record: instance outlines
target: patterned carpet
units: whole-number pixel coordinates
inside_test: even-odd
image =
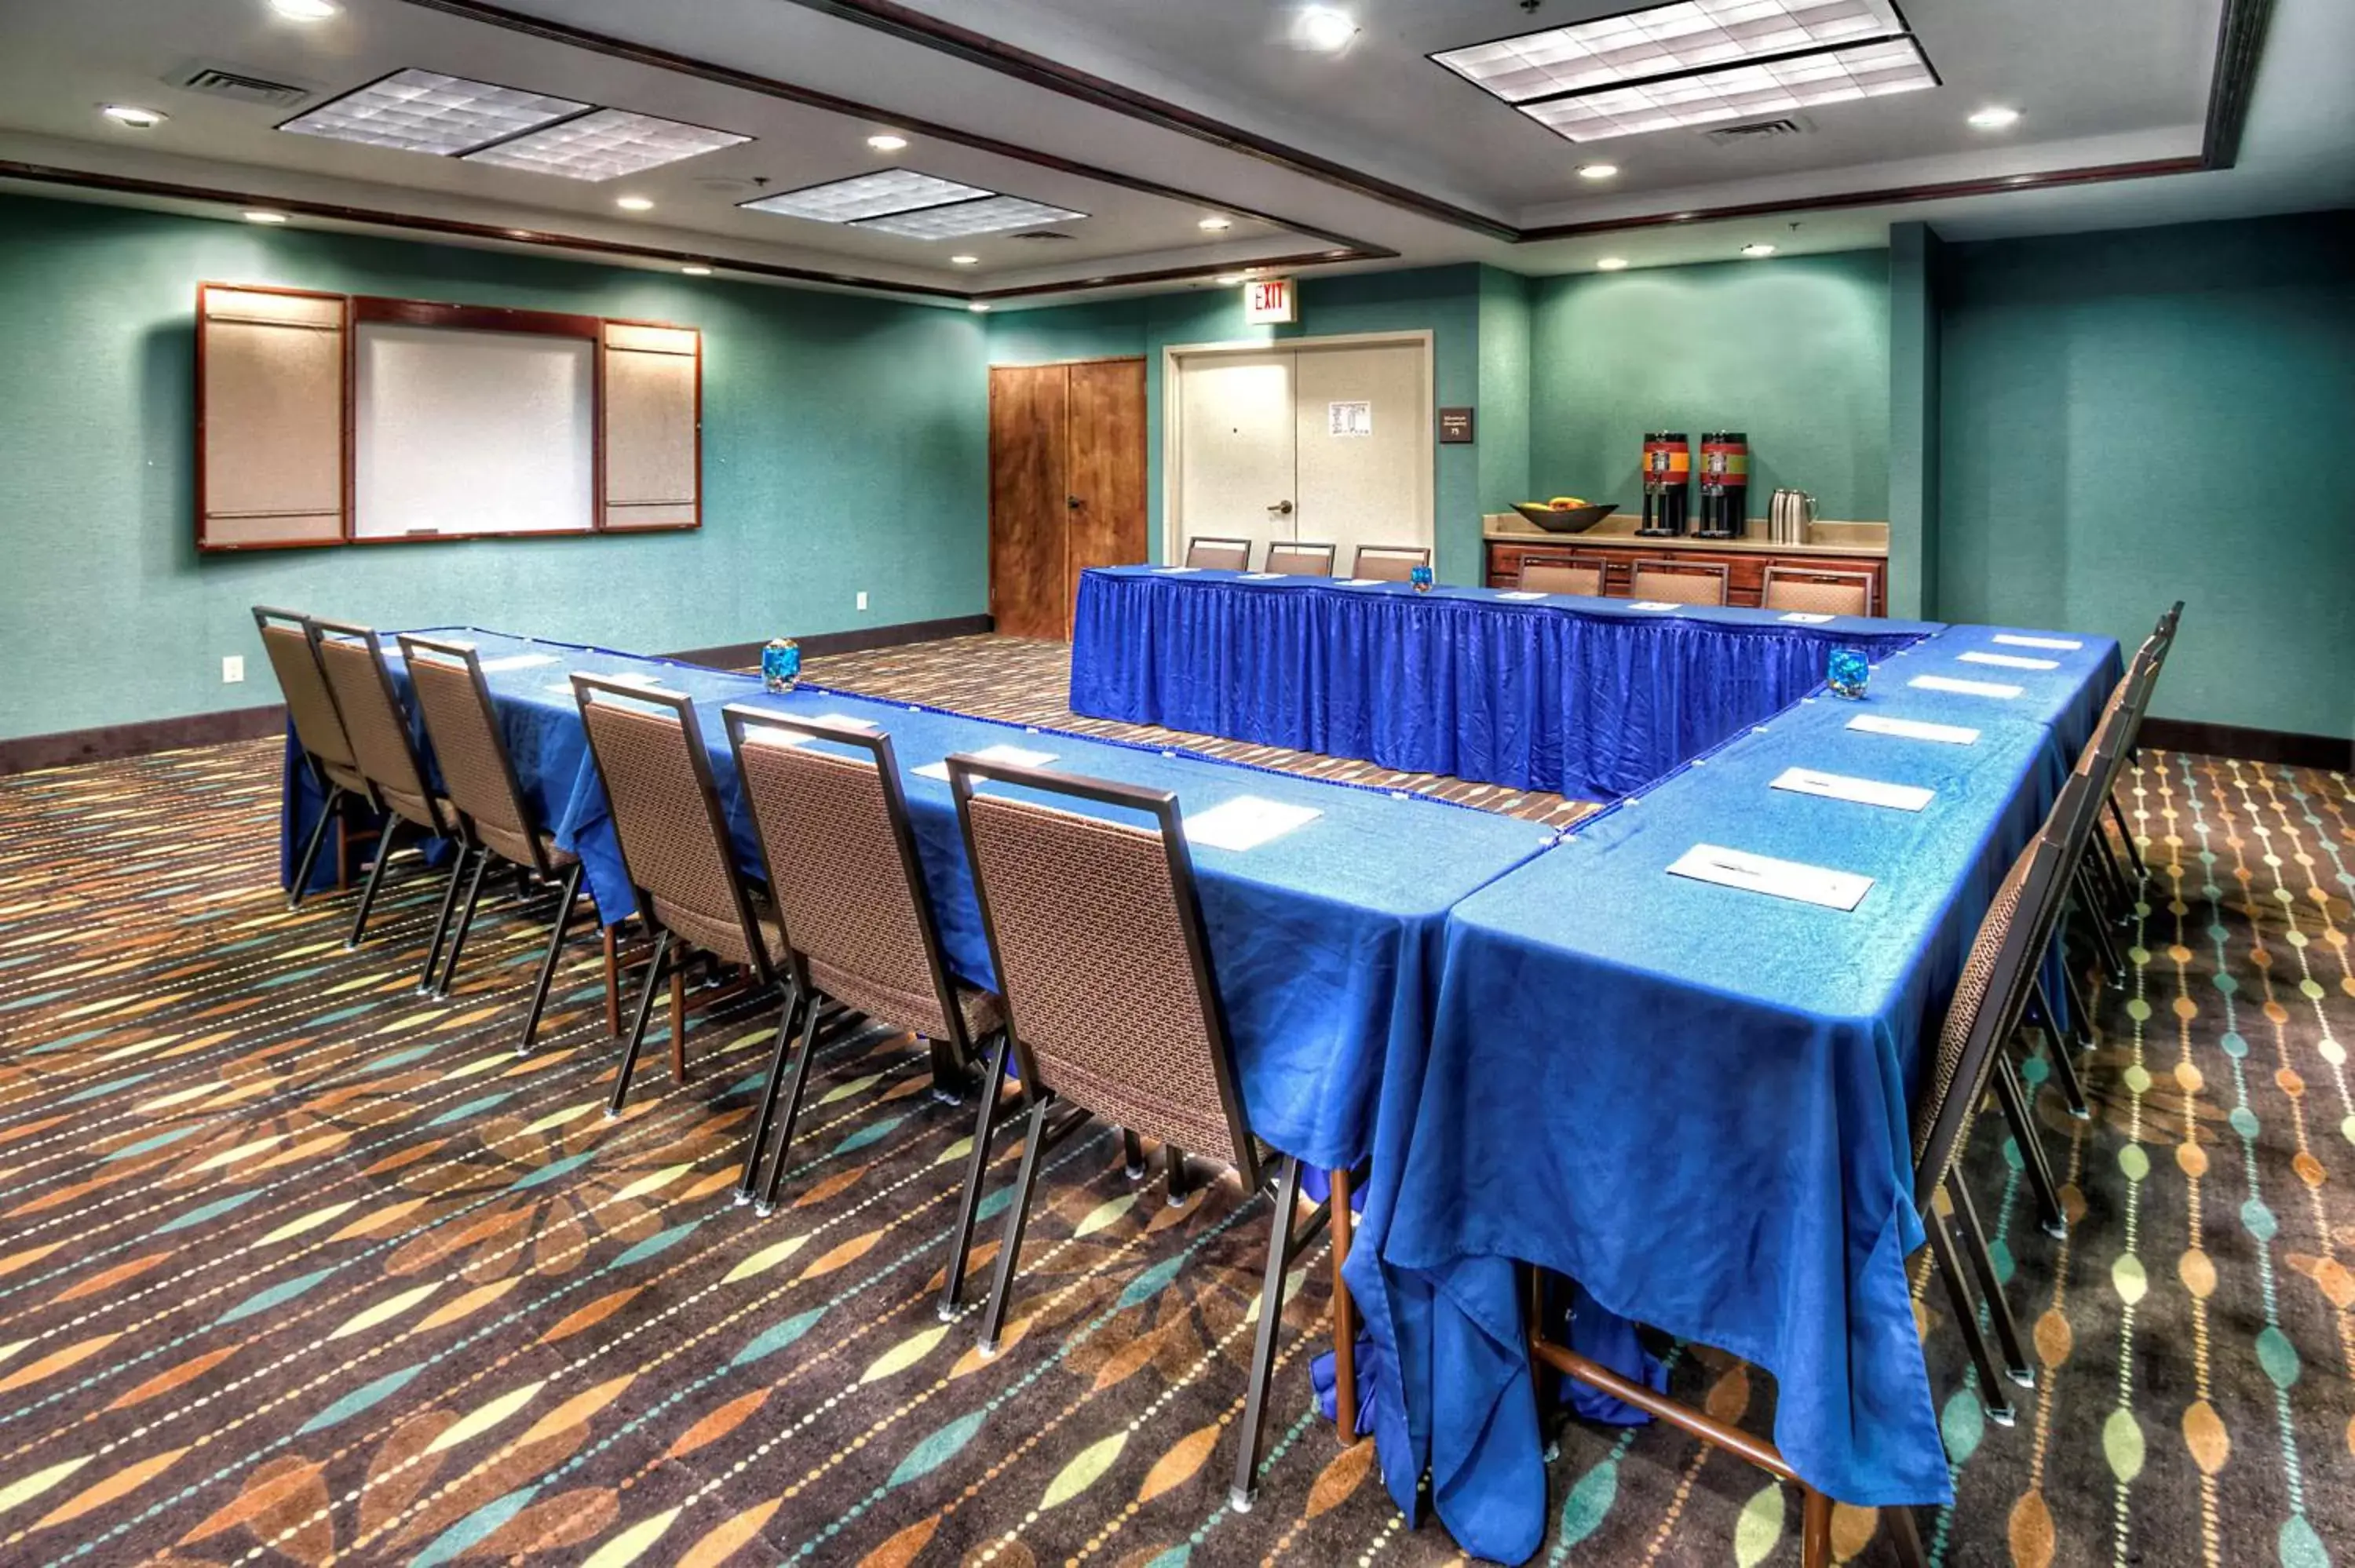
[[[0,779],[0,1562],[999,1564],[1439,1563],[1458,1556],[1442,1529],[1401,1519],[1368,1462],[1308,1415],[1306,1359],[1325,1348],[1329,1256],[1314,1252],[1286,1308],[1261,1505],[1246,1516],[1225,1507],[1266,1211],[1218,1181],[1178,1207],[1124,1178],[1116,1138],[1085,1135],[1054,1151],[1025,1253],[1007,1349],[987,1363],[931,1309],[964,1118],[932,1105],[912,1042],[870,1029],[832,1038],[815,1075],[786,1202],[766,1220],[728,1201],[773,1017],[767,1001],[716,988],[695,993],[686,1086],[649,1058],[618,1125],[597,1113],[612,1069],[592,942],[579,941],[534,1058],[510,1051],[544,925],[510,893],[488,901],[457,996],[434,1004],[411,989],[438,885],[397,874],[363,948],[342,948],[352,900],[325,895],[288,915],[274,885],[277,747],[246,743]],[[1962,1506],[1922,1520],[1943,1563],[2318,1564],[2355,1555],[2354,1107],[2342,1044],[2355,1029],[2349,892],[2355,887],[2355,804],[2347,778],[2153,752],[2133,776],[2127,804],[2153,853],[2154,891],[2087,1073],[2097,1117],[2075,1123],[2048,1092],[2040,1107],[2077,1221],[2065,1243],[2039,1233],[1996,1132],[1971,1162],[2044,1373],[2010,1430],[1978,1421],[1954,1334],[1923,1310]],[[1668,1431],[1570,1428],[1560,1440],[1549,1563],[1793,1563],[1797,1510],[1758,1473]],[[1680,1392],[1763,1430],[1769,1382],[1708,1351],[1676,1356]],[[1888,1563],[1870,1513],[1839,1514],[1841,1558]],[[900,653],[825,664],[820,679],[885,674]]]

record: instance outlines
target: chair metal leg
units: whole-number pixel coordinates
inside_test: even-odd
[[[1999,1425],[2013,1425],[2017,1414],[1977,1318],[1977,1308],[1967,1286],[1948,1221],[1933,1208],[1923,1215],[1934,1257],[1934,1267],[1944,1286],[1955,1325],[1970,1354],[1987,1418]]]
[[[2066,945],[2061,934],[2056,933],[2055,939],[2061,953],[2060,971],[2070,1008],[2072,1043],[2077,1051],[2090,1050],[2095,1043],[2092,1009],[2075,973],[2067,961]]]
[[[299,907],[307,890],[307,885],[330,824],[336,820],[346,793],[340,787],[331,788],[297,864],[290,892],[288,906],[290,911]]]
[[[2045,1054],[2073,1117],[2080,1120],[2090,1119],[2090,1106],[2070,1053],[2068,1042],[2056,1031],[2047,1027],[2037,1032],[2046,1045]]]
[[[784,1001],[776,1033],[775,1047],[749,1142],[744,1166],[735,1196],[736,1203],[750,1202],[754,1197],[758,1172],[764,1152],[803,1000],[799,988],[789,977],[784,982]]]
[[[397,848],[397,839],[400,829],[407,825],[404,820],[396,816],[389,818],[386,827],[378,836],[375,857],[368,875],[364,884],[354,923],[345,945],[346,950],[357,948],[359,945],[377,895],[390,860]]]
[[[688,1077],[685,1049],[685,1033],[687,1016],[685,973],[687,960],[694,955],[682,942],[678,960],[674,962],[670,973],[670,1014],[669,1046],[671,1075],[675,1084],[685,1085]]]
[[[1928,1560],[1921,1541],[1913,1509],[1906,1505],[1885,1505],[1878,1510],[1889,1531],[1893,1549],[1901,1568],[1927,1568]]]
[[[461,914],[453,928],[449,951],[435,990],[435,995],[443,998],[449,997],[465,942],[477,909],[483,881],[493,856],[489,849],[479,851],[468,885]]]
[[[815,1051],[823,998],[813,992],[806,1000],[795,1058],[786,1087],[779,1128],[767,1182],[756,1208],[763,1215],[773,1209],[781,1185]]]
[[[2027,1389],[2035,1386],[2035,1371],[2028,1358],[2019,1328],[2004,1295],[1975,1204],[1958,1171],[1950,1170],[1944,1184],[1953,1208],[1964,1253],[1975,1275],[2011,1381]]]
[[[615,1086],[605,1113],[609,1118],[619,1117],[637,1057],[641,1049],[656,992],[660,987],[672,944],[669,931],[660,931],[648,963],[641,998],[624,1049]]]
[[[1189,1162],[1183,1150],[1174,1144],[1164,1145],[1167,1189],[1167,1201],[1169,1207],[1182,1206],[1190,1196],[1193,1190]]]
[[[1255,1498],[1268,1390],[1271,1382],[1284,1284],[1302,1176],[1299,1160],[1285,1155],[1276,1183],[1266,1266],[1235,1477],[1231,1491],[1231,1507],[1238,1513],[1250,1511]]]
[[[1023,1128],[1025,1143],[1011,1197],[990,1298],[985,1313],[981,1340],[982,1353],[988,1356],[997,1350],[1046,1136],[1048,1109],[1054,1102],[1050,1094],[1041,1093],[1034,1098]]]
[[[1358,1442],[1358,1410],[1355,1360],[1356,1312],[1343,1271],[1352,1241],[1351,1172],[1345,1168],[1330,1171],[1332,1295],[1331,1315],[1335,1361],[1336,1423],[1340,1442],[1345,1447]]]
[[[2107,798],[2108,809],[2118,829],[2129,862],[2137,879],[2147,880],[2148,871],[2131,827],[2113,790]]]
[[[462,844],[451,866],[444,893],[417,988],[420,994],[432,994],[446,937],[474,851]]]
[[[1801,1568],[1832,1568],[1831,1526],[1833,1515],[1833,1501],[1828,1495],[1802,1484]]]
[[[2042,1143],[2036,1128],[2029,1098],[2008,1055],[1998,1053],[1993,1078],[1998,1100],[2019,1147],[2032,1192],[2036,1199],[2043,1231],[2057,1239],[2066,1234],[2066,1219]]]
[[[2111,923],[2122,928],[2131,924],[2138,890],[2132,879],[2128,878],[2120,861],[2109,843],[2107,835],[2096,820],[2092,842],[2101,870],[2101,878],[2112,899],[2109,914]]]
[[[998,1097],[1011,1037],[1003,1028],[992,1036],[955,1226],[953,1232],[938,1315],[944,1321],[953,1319],[960,1310],[964,1281],[993,1137],[997,1126]]]
[[[1140,1136],[1133,1129],[1124,1128],[1123,1140],[1124,1159],[1124,1174],[1130,1181],[1142,1181],[1148,1173]]]
[[[621,1001],[618,952],[617,924],[605,924],[602,928],[603,980],[605,1011],[609,1035],[617,1036],[621,1033],[620,1010]]]
[[[567,871],[560,886],[558,906],[546,954],[538,976],[535,990],[517,1053],[520,1057],[530,1054],[575,906],[584,867],[577,860]]]
[[[2093,890],[2093,878],[2084,863],[2081,861],[2078,872],[2078,884],[2086,918],[2083,922],[2109,984],[2115,987],[2124,984],[2123,967],[2115,944],[2110,935],[2099,896]]]

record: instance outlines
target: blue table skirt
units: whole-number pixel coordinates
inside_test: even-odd
[[[1054,754],[1053,768],[1174,791],[1190,814],[1243,794],[1315,807],[1321,817],[1250,853],[1196,846],[1192,855],[1252,1127],[1273,1145],[1322,1169],[1353,1165],[1369,1152],[1379,1083],[1391,1054],[1423,1055],[1436,995],[1446,912],[1457,900],[1551,845],[1555,835],[1529,822],[1360,786],[1319,781],[1190,754],[1013,726],[814,687],[772,696],[751,675],[469,629],[442,630],[474,641],[484,661],[516,653],[554,655],[557,663],[486,674],[520,785],[563,847],[580,855],[608,922],[633,911],[634,899],[566,672],[645,673],[692,696],[741,865],[760,866],[719,710],[730,701],[805,715],[837,715],[873,722],[891,733],[922,864],[952,970],[972,984],[995,983],[949,785],[913,771],[953,753],[1009,744]],[[288,836],[305,829],[318,801],[300,789],[289,797]],[[1116,810],[1056,798],[1057,806],[1115,816]]]
[[[1826,696],[1800,705],[1571,835],[1559,848],[1465,900],[1451,917],[1438,1021],[1428,1060],[1391,1062],[1365,1223],[1348,1270],[1375,1332],[1392,1344],[1403,1397],[1377,1408],[1381,1462],[1393,1496],[1409,1509],[1427,1461],[1436,1510],[1472,1553],[1518,1563],[1540,1545],[1548,1505],[1513,1263],[1529,1261],[1575,1277],[1605,1309],[1740,1355],[1776,1376],[1775,1439],[1800,1475],[1835,1498],[1862,1505],[1946,1500],[1947,1475],[1902,1265],[1923,1236],[1912,1203],[1910,1116],[1939,1014],[1996,884],[2048,810],[2065,772],[2043,726],[1992,720],[1971,748],[1847,732],[1857,707]],[[1700,841],[1869,874],[1877,884],[1850,915],[1668,875],[1664,867]],[[1905,813],[1770,789],[1767,781],[1793,764],[1937,789],[1923,813]]]
[[[1400,583],[1352,588],[1305,577],[1257,581],[1237,573],[1124,567],[1088,570],[1082,578],[1073,638],[1071,707],[1090,715],[1180,729],[1585,799],[1612,800],[1644,786],[1689,757],[1775,713],[1820,683],[1833,646],[1857,647],[1879,660],[1939,629],[1934,623],[1845,618],[1813,624],[1748,609],[1631,610],[1626,601],[1560,596],[1509,600],[1486,588],[1441,588],[1423,595]]]

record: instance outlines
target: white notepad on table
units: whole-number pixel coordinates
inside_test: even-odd
[[[1957,655],[1957,661],[2011,669],[2046,671],[2059,669],[2058,662],[2048,659],[1972,651]]]
[[[1771,781],[1773,789],[1909,811],[1920,811],[1934,798],[1934,791],[1927,788],[1882,782],[1794,766]]]
[[[1496,597],[1502,600],[1533,600],[1546,597],[1542,592],[1532,590],[1500,591]]]
[[[1778,617],[1781,621],[1808,624],[1820,624],[1828,622],[1838,618],[1831,614],[1812,612],[1786,612]]]
[[[1386,579],[1373,578],[1353,578],[1337,579],[1335,586],[1356,587],[1379,586]]]
[[[551,654],[517,653],[480,662],[478,667],[485,673],[498,673],[539,667],[559,662],[558,656]]]
[[[785,747],[804,746],[819,737],[767,725],[747,725],[744,730],[744,744]],[[876,727],[870,721],[840,712],[809,715],[809,722],[833,724],[870,731]]]
[[[1055,755],[1008,745],[996,745],[968,754],[981,760],[1017,767],[1041,768],[1055,760]],[[943,781],[949,780],[948,763],[943,759],[914,769],[921,776]]]
[[[1704,843],[1695,845],[1668,869],[1669,874],[1845,911],[1852,911],[1872,885],[1872,877]]]
[[[1849,719],[1846,726],[1849,730],[1955,745],[1968,746],[1977,743],[1981,732],[1971,727],[1870,715],[1859,715]]]
[[[1156,568],[1156,572],[1161,575],[1182,575],[1199,571],[1201,568],[1189,566],[1178,566]]]
[[[1262,571],[1243,574],[1240,580],[1259,581],[1276,580],[1287,575],[1280,573]]]
[[[2081,641],[2019,634],[2000,633],[1992,637],[1991,641],[2003,645],[2061,651],[2079,651],[2084,646]]]
[[[621,685],[652,690],[661,688],[661,677],[653,674],[630,672],[620,673],[583,671],[577,673],[597,680]],[[575,689],[568,683],[550,683],[545,689],[559,695],[572,696]]]
[[[1656,611],[1674,610],[1679,607],[1673,601],[1628,601],[1625,608],[1635,610]]]
[[[1298,829],[1322,814],[1317,809],[1241,795],[1201,812],[1187,815],[1182,822],[1188,843],[1236,851],[1249,851]]]
[[[2001,699],[2017,698],[2024,691],[2019,685],[1932,675],[1921,675],[1912,679],[1908,683],[1914,688],[1954,694],[1977,695]]]

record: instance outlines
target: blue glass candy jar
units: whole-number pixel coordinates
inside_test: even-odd
[[[1432,567],[1419,563],[1411,568],[1410,580],[1417,593],[1428,592],[1433,585],[1434,577]]]
[[[1829,689],[1834,694],[1851,699],[1860,699],[1865,696],[1869,681],[1870,666],[1865,654],[1858,649],[1841,647],[1833,649],[1829,653],[1827,680]]]
[[[771,641],[762,650],[761,669],[765,690],[771,693],[791,692],[797,683],[801,667],[802,656],[797,642],[790,638],[777,638]]]

